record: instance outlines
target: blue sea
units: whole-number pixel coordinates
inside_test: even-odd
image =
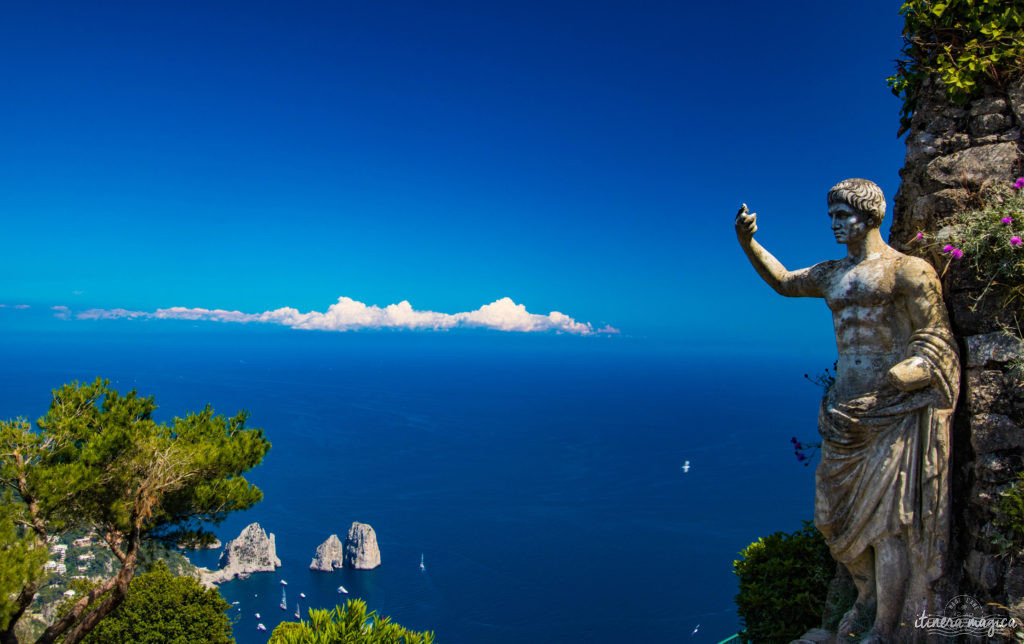
[[[373,610],[413,629],[435,631],[441,644],[548,642],[718,642],[738,631],[732,562],[749,542],[777,530],[793,531],[813,513],[813,470],[795,462],[789,437],[813,438],[819,390],[801,377],[831,362],[831,356],[752,357],[706,347],[668,345],[651,339],[464,332],[324,333],[200,323],[82,322],[52,330],[11,329],[0,338],[0,418],[41,416],[54,388],[65,382],[106,377],[119,389],[156,395],[162,420],[211,404],[219,412],[251,411],[250,426],[262,427],[273,446],[263,464],[249,474],[265,493],[263,502],[213,528],[223,542],[254,521],[275,535],[282,569],[222,584],[221,593],[239,606],[232,611],[235,638],[242,643],[264,642],[278,622],[291,618],[299,592],[302,609],[333,606],[349,597],[363,598]],[[333,532],[343,538],[353,520],[374,526],[383,562],[375,571],[311,572],[308,567],[315,548]],[[199,564],[215,566],[217,552],[200,552],[191,557]],[[279,609],[282,579],[287,580],[289,611]]]

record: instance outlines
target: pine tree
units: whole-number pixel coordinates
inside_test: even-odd
[[[18,642],[13,630],[39,588],[39,570],[25,575],[16,569],[26,557],[16,554],[46,551],[46,537],[77,529],[95,529],[120,564],[114,576],[95,586],[43,632],[36,644],[47,644],[61,639],[67,644],[75,644],[124,601],[140,563],[140,554],[146,543],[209,543],[213,538],[203,524],[220,522],[231,512],[249,508],[262,499],[262,492],[241,475],[261,462],[270,446],[260,429],[245,428],[246,411],[229,418],[214,414],[209,405],[202,411],[175,418],[169,423],[158,423],[151,417],[157,407],[152,396],[142,398],[134,390],[123,396],[111,388],[108,381],[98,379],[89,386],[75,382],[53,391],[50,407],[34,428],[23,420],[0,422],[0,488],[8,489],[0,519],[7,517],[24,545],[0,557],[0,581],[21,574],[22,585],[12,605],[0,604],[7,626],[0,634],[2,644]]]

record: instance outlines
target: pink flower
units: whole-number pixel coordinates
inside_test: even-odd
[[[1001,223],[1008,225],[1012,224],[1013,220],[1011,217],[1005,217],[1001,219]]]
[[[1021,246],[1024,242],[1019,236],[1014,236],[1010,238],[1010,242],[1011,246],[1016,247]]]
[[[958,259],[963,257],[963,251],[951,245],[947,245],[943,248],[943,252],[950,255],[954,258]]]
[[[917,241],[918,240],[922,240],[924,237],[924,233],[922,232],[918,232],[916,236]]]
[[[1024,188],[1024,177],[1019,177],[1014,184],[1013,187],[1018,190]]]

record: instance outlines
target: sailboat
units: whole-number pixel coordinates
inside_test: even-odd
[[[421,552],[421,560],[419,566],[421,570],[421,571],[425,571],[424,556]]]
[[[287,610],[286,590],[282,586],[282,597],[280,605],[281,610]]]
[[[299,604],[297,600],[294,615],[296,619],[301,619],[301,614]]]

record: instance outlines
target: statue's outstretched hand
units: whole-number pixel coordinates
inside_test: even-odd
[[[742,204],[736,216],[735,225],[737,236],[741,243],[748,243],[757,231],[756,219],[757,217],[756,213],[749,213],[748,208],[746,204]]]

